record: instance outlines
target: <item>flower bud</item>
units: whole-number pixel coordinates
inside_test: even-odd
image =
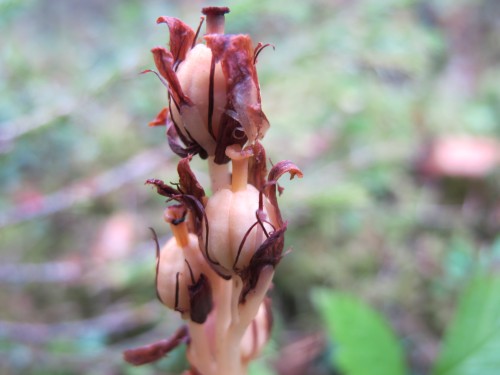
[[[164,305],[173,310],[179,311],[182,313],[189,312],[189,300],[188,285],[192,284],[190,277],[190,272],[186,262],[185,252],[193,253],[194,249],[198,250],[198,241],[196,235],[189,234],[189,243],[184,247],[179,245],[175,237],[171,238],[161,249],[158,261],[157,279],[156,283],[157,293],[160,300]],[[194,262],[190,262],[194,277],[199,277],[200,273],[199,267],[196,266]]]
[[[183,106],[178,109],[175,105],[171,107],[172,119],[186,138],[191,138],[199,144],[210,155],[214,155],[216,147],[216,137],[219,131],[220,120],[226,104],[226,84],[220,63],[215,65],[211,74],[212,58],[212,50],[203,44],[198,44],[188,52],[186,58],[178,67],[177,76],[184,93],[191,100],[192,104]]]
[[[194,322],[203,322],[211,309],[212,300],[210,282],[215,276],[214,272],[208,265],[200,250],[197,236],[188,232],[185,220],[185,210],[180,211],[180,206],[171,206],[166,210],[165,220],[170,222],[174,236],[166,243],[158,254],[156,284],[157,295],[161,302],[169,308],[180,312],[185,317],[189,316]]]
[[[208,223],[208,234],[205,225],[203,226],[202,247],[206,253],[208,259],[213,264],[221,266],[224,273],[228,276],[247,267],[253,255],[270,233],[276,229],[275,220],[272,209],[268,209],[269,203],[254,186],[246,183],[247,179],[248,150],[244,150],[239,153],[233,149],[228,154],[233,160],[232,186],[221,189],[208,199],[205,209],[206,219]],[[259,202],[263,203],[261,208]]]
[[[224,14],[228,12],[228,8],[209,7],[204,9],[207,19],[207,33],[204,37],[205,43],[196,43],[197,34],[180,20],[169,17],[160,17],[157,22],[167,24],[170,30],[170,51],[161,46],[152,49],[156,66],[159,74],[168,88],[170,113],[163,109],[151,125],[166,125],[170,145],[173,151],[184,158],[187,154],[198,153],[203,157],[212,156],[216,164],[226,164],[229,160],[225,155],[225,148],[233,144],[244,145],[247,141],[251,144],[263,137],[269,127],[269,123],[261,108],[260,88],[255,64],[258,55],[264,47],[260,42],[254,49],[252,39],[247,35],[224,35]]]

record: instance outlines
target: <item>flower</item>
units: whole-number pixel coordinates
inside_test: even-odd
[[[197,236],[188,232],[185,208],[181,205],[174,205],[167,208],[164,215],[165,221],[169,223],[174,235],[163,247],[160,251],[157,245],[156,289],[159,300],[170,309],[178,311],[185,317],[189,317],[193,322],[203,323],[212,308],[212,300],[210,280],[214,279],[215,275],[213,270],[209,267],[199,249]]]
[[[178,203],[168,207],[164,216],[174,235],[161,250],[156,237],[157,260],[156,287],[158,298],[168,307],[180,312],[187,325],[166,340],[125,352],[125,360],[137,365],[155,361],[184,341],[188,345],[186,356],[192,367],[185,374],[242,374],[247,372],[248,363],[259,355],[269,338],[272,322],[271,310],[266,294],[271,284],[275,269],[283,256],[284,238],[288,223],[282,219],[277,197],[283,190],[277,183],[283,174],[302,177],[302,171],[293,163],[286,160],[274,164],[268,174],[265,150],[259,141],[270,126],[261,108],[260,90],[255,65],[258,54],[266,46],[259,43],[255,48],[248,35],[224,35],[224,15],[229,8],[210,7],[202,9],[207,18],[207,33],[198,44],[198,34],[180,20],[169,17],[159,17],[158,22],[167,24],[170,30],[170,50],[159,46],[152,50],[159,77],[168,89],[169,107],[162,110],[150,125],[166,125],[169,144],[173,151],[182,157],[177,168],[179,179],[177,183],[166,184],[161,179],[147,179],[146,184],[154,186],[159,194]],[[208,196],[189,165],[194,154],[207,158],[212,194]]]
[[[252,149],[242,149],[236,145],[228,147],[227,154],[232,159],[233,171],[231,186],[219,190],[208,199],[205,209],[207,225],[201,238],[208,260],[214,264],[220,265],[221,271],[229,276],[247,267],[255,252],[276,228],[276,219],[267,213],[274,213],[272,208],[266,208],[270,205],[266,197],[261,197],[259,191],[252,185],[248,183],[248,159],[254,155]]]
[[[169,143],[173,151],[183,157],[191,153],[198,153],[203,157],[212,156],[217,164],[225,164],[230,160],[225,154],[226,147],[235,144],[242,146],[247,143],[252,144],[264,136],[269,127],[269,123],[261,107],[260,89],[255,65],[257,56],[265,46],[259,43],[254,49],[251,38],[247,35],[224,35],[224,14],[228,12],[228,8],[209,7],[202,9],[207,18],[207,33],[203,38],[206,43],[197,43],[197,34],[188,26],[178,19],[170,17],[160,17],[156,22],[168,24],[170,32],[170,51],[163,47],[154,47],[152,51],[157,69],[168,89],[169,99],[169,110],[162,110],[151,125],[166,125]]]

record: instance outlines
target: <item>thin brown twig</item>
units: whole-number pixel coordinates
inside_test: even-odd
[[[122,164],[112,168],[96,176],[89,177],[78,181],[55,192],[47,195],[38,200],[35,204],[31,202],[25,202],[11,208],[0,214],[0,228],[52,214],[69,208],[77,204],[88,201],[109,193],[120,188],[124,185],[159,168],[165,164],[165,157],[162,155],[161,148],[148,150],[132,157]]]
[[[138,307],[130,307],[126,309],[122,306],[116,307],[98,316],[88,319],[75,321],[52,323],[25,323],[0,320],[0,338],[7,339],[20,343],[35,344],[42,344],[52,341],[56,337],[62,337],[70,339],[74,339],[86,334],[89,330],[98,331],[106,335],[127,331],[137,327],[152,323],[158,320],[161,316],[162,306],[155,300],[152,301]]]

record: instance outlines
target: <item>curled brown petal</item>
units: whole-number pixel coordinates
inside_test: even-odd
[[[248,182],[254,186],[257,190],[261,191],[264,187],[266,183],[267,170],[266,161],[266,155],[264,147],[258,142],[255,142],[252,146],[254,158],[250,158],[248,167],[249,171],[248,178]]]
[[[182,326],[168,339],[159,341],[155,343],[137,348],[124,351],[123,354],[125,361],[133,365],[137,366],[154,362],[162,358],[167,354],[178,346],[188,338],[188,331],[187,326]]]
[[[167,131],[166,131],[168,143],[170,148],[174,153],[183,158],[188,156],[190,153],[188,148],[184,146],[180,136],[181,132],[178,132],[173,122],[170,118],[170,116],[168,116],[166,124],[167,126]]]
[[[203,149],[198,143],[191,139],[184,136],[182,132],[178,128],[177,124],[173,121],[170,108],[166,121],[166,125],[167,129],[166,131],[168,143],[172,151],[179,156],[183,158],[189,155],[200,154],[200,157],[206,158],[206,153]]]
[[[181,194],[178,190],[166,184],[161,180],[157,179],[149,179],[144,183],[147,185],[154,185],[158,193],[159,194],[163,196],[167,197],[170,199],[177,199],[175,198],[181,195]]]
[[[158,291],[157,284],[158,286],[158,275],[159,267],[160,251],[160,247],[158,237],[155,230],[151,227],[149,228],[152,233],[153,239],[155,243],[156,264],[155,269],[155,281],[156,295],[158,300],[163,303],[163,302]]]
[[[265,44],[259,42],[255,48],[254,51],[254,55],[253,60],[254,66],[257,62],[257,60],[260,53],[267,47],[271,46],[273,49],[274,51],[275,47],[275,46],[269,43]]]
[[[226,113],[223,113],[221,117],[219,129],[217,136],[216,143],[216,147],[214,161],[218,164],[223,164],[229,162],[230,160],[225,153],[226,148],[230,145],[237,144],[242,146],[246,143],[248,139],[240,123]]]
[[[179,183],[182,193],[187,195],[191,195],[200,201],[205,197],[205,192],[203,188],[198,181],[195,175],[192,171],[190,167],[190,162],[193,156],[187,156],[179,161],[177,169],[179,176]]]
[[[190,211],[193,222],[193,227],[194,233],[200,236],[202,231],[202,223],[205,216],[205,212],[203,204],[199,199],[193,195],[185,194],[181,191],[170,186],[166,184],[161,180],[157,179],[149,179],[144,183],[148,185],[153,185],[156,189],[158,194],[166,197],[170,200],[174,200],[182,204]]]
[[[261,139],[269,127],[267,119],[261,109],[260,100],[260,90],[257,75],[253,61],[254,57],[254,53],[252,49],[252,41],[248,35],[233,35],[211,34],[204,37],[208,46],[212,51],[213,56],[217,63],[220,61],[227,84],[227,100],[226,113],[228,114],[241,124],[251,144],[257,139]]]
[[[165,126],[167,122],[168,113],[168,109],[165,107],[158,113],[153,121],[149,122],[148,126]]]
[[[162,16],[157,19],[157,24],[162,23],[166,23],[169,29],[170,38],[169,45],[170,51],[174,59],[174,65],[176,65],[185,59],[187,53],[192,46],[197,34],[193,29],[177,18],[165,16]]]
[[[188,286],[188,289],[190,301],[190,317],[192,321],[199,324],[203,324],[205,322],[208,315],[211,311],[213,307],[212,298],[212,291],[209,280],[206,276],[202,273],[199,278],[195,283]]]
[[[279,261],[281,260],[284,246],[284,234],[287,228],[287,223],[285,222],[281,228],[273,232],[261,245],[255,252],[246,268],[239,272],[241,278],[243,282],[243,286],[239,302],[244,303],[249,292],[256,288],[261,271],[264,267],[269,265],[275,268]]]
[[[151,51],[153,54],[155,64],[161,76],[167,81],[169,86],[168,90],[174,101],[176,105],[180,107],[184,105],[192,105],[192,103],[188,96],[185,95],[183,91],[174,69],[174,58],[171,52],[170,52],[163,47],[154,47]]]
[[[274,207],[279,226],[282,227],[283,221],[280,210],[278,204],[276,194],[277,186],[277,182],[282,175],[286,173],[290,173],[290,179],[292,179],[296,176],[302,179],[303,175],[302,170],[292,162],[288,160],[284,160],[274,165],[271,169],[268,176],[268,181],[264,189],[264,193],[272,205]],[[281,195],[282,190],[280,187],[279,191]]]

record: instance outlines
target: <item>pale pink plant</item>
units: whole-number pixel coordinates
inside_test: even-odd
[[[265,151],[260,141],[269,128],[269,122],[262,110],[260,90],[256,68],[257,56],[266,45],[260,43],[254,46],[248,35],[224,35],[224,16],[230,9],[223,7],[209,7],[202,10],[206,18],[206,34],[199,39],[200,26],[196,32],[181,21],[171,17],[160,17],[157,23],[166,23],[170,31],[170,49],[156,47],[152,49],[158,75],[167,88],[169,106],[161,111],[150,125],[165,125],[169,145],[174,152],[183,158],[178,163],[179,182],[171,186],[158,179],[150,179],[146,183],[155,187],[158,193],[177,203],[167,206],[164,216],[174,235],[161,249],[155,234],[157,248],[156,287],[158,298],[165,306],[180,313],[186,324],[169,339],[125,352],[125,360],[136,365],[149,363],[159,359],[181,343],[187,344],[187,358],[191,367],[185,374],[198,375],[245,375],[249,362],[258,356],[269,339],[273,322],[268,295],[275,269],[283,255],[284,239],[287,223],[282,218],[277,200],[277,192],[282,193],[276,182],[284,174],[302,177],[300,169],[290,161],[277,162],[268,173]],[[189,166],[195,154],[207,160],[212,194],[208,196]]]

